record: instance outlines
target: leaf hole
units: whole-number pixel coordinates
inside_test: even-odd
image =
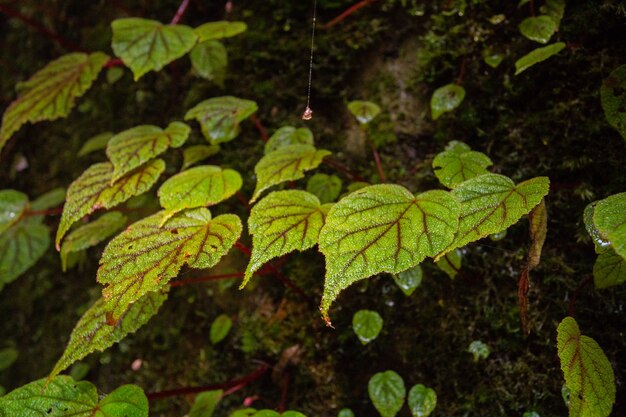
[[[178,235],[178,229],[174,228],[176,229],[171,229],[171,233],[175,235]]]
[[[47,411],[47,414],[51,414],[53,410],[51,409],[53,408],[49,408]]]

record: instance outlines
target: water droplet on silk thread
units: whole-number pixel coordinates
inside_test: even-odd
[[[311,38],[310,58],[309,67],[308,87],[307,96],[307,101],[306,108],[302,116],[302,119],[307,121],[312,119],[313,113],[310,107],[311,89],[312,82],[313,62],[314,55],[315,35],[316,22],[317,8],[317,0],[314,0],[313,17],[312,23]]]

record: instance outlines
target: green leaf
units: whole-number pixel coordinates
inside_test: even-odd
[[[409,392],[408,399],[408,403],[413,417],[428,417],[435,409],[437,402],[437,396],[434,390],[421,384],[418,384],[413,386]]]
[[[124,18],[115,20],[111,24],[113,34],[111,46],[116,56],[120,58],[133,72],[135,81],[148,72],[161,70],[167,64],[181,57],[190,51],[199,39],[192,28],[182,25],[165,25],[157,21],[139,18]]]
[[[474,362],[478,362],[481,359],[486,359],[490,354],[490,348],[483,342],[479,340],[471,342],[467,350],[473,355]]]
[[[303,251],[312,247],[317,243],[320,231],[323,226],[328,207],[322,206],[316,196],[301,190],[289,190],[271,193],[252,208],[248,221],[249,231],[253,238],[252,252],[241,287],[242,289],[253,275],[257,271],[268,261],[296,250]]]
[[[41,258],[48,248],[50,244],[49,230],[45,225],[41,224],[42,218],[31,217],[22,220],[8,229],[0,235],[0,291],[4,285],[13,281],[37,262]]]
[[[108,162],[95,164],[90,167],[77,179],[70,186],[67,193],[67,198],[56,237],[56,246],[59,251],[61,240],[72,224],[86,215],[90,214],[99,209],[109,209],[126,201],[132,197],[143,193],[151,188],[165,169],[165,162],[159,159],[150,162],[131,173],[111,184],[114,170],[113,165]]]
[[[184,144],[188,137],[191,129],[186,124],[179,122],[173,122],[164,130],[156,126],[148,125],[139,126],[129,129],[118,134],[111,138],[106,149],[106,153],[114,168],[113,175],[111,181],[113,183],[128,173],[166,151],[170,147],[178,148]]]
[[[544,16],[531,17],[524,19],[519,26],[519,29],[522,35],[529,39],[543,44],[547,43],[558,28],[557,23],[549,16],[542,15]]]
[[[85,378],[89,372],[90,368],[90,367],[87,363],[81,362],[79,362],[74,364],[70,370],[69,374],[73,379],[77,381],[85,379]]]
[[[450,192],[436,190],[423,193],[416,197],[403,187],[398,185],[385,184],[366,187],[354,192],[341,200],[330,209],[326,222],[320,234],[320,251],[326,256],[326,277],[321,308],[323,316],[327,319],[328,309],[340,292],[355,282],[382,272],[398,273],[417,265],[428,256],[434,256],[451,243],[458,226],[459,206],[457,201]]]
[[[170,215],[188,208],[205,207],[214,205],[227,199],[236,193],[242,187],[242,179],[239,173],[231,169],[223,169],[217,166],[206,165],[193,168],[182,172],[168,179],[159,189],[158,194],[161,206],[168,211]]]
[[[187,112],[185,116],[185,120],[196,119],[200,125],[204,136],[212,144],[214,144],[231,141],[239,134],[240,130],[239,124],[258,110],[258,106],[255,102],[230,96],[225,96],[205,100],[198,104]]]
[[[529,412],[525,412],[522,417],[541,417],[540,414],[534,411],[527,411]]]
[[[355,116],[358,122],[362,124],[366,124],[372,121],[381,111],[380,107],[374,103],[368,101],[364,101],[356,100],[348,103],[348,108],[351,113]]]
[[[269,139],[265,145],[265,153],[266,155],[280,148],[292,145],[314,145],[314,139],[312,131],[307,128],[297,128],[290,126],[285,126],[278,129]]]
[[[484,49],[482,54],[484,62],[488,65],[493,68],[497,68],[500,65],[504,58],[504,54],[496,52],[491,50],[492,49]]]
[[[29,80],[21,84],[21,96],[11,103],[4,113],[0,133],[0,150],[15,132],[23,125],[28,122],[34,123],[46,120],[54,120],[68,116],[75,104],[76,99],[84,94],[90,87],[109,58],[106,54],[99,52],[90,54],[80,53],[71,53],[51,62],[32,76]]]
[[[257,411],[256,409],[252,408],[247,408],[243,409],[237,410],[232,413],[231,413],[229,417],[252,417]]]
[[[610,125],[617,130],[624,139],[626,139],[626,65],[622,65],[611,72],[609,76],[603,82],[600,90],[602,107],[606,118]]]
[[[247,27],[246,23],[237,21],[233,22],[227,21],[217,21],[206,23],[194,29],[195,32],[201,42],[208,40],[215,40],[232,37],[240,34],[246,31]]]
[[[353,330],[363,345],[365,345],[371,342],[377,338],[383,326],[383,319],[376,311],[366,310],[359,310],[354,314],[352,322]]]
[[[49,377],[52,378],[77,361],[96,351],[104,351],[130,334],[133,333],[149,321],[151,317],[155,315],[168,296],[167,291],[154,291],[147,294],[139,299],[125,310],[115,324],[110,323],[108,312],[105,299],[100,298],[85,312],[72,331],[68,344],[62,356],[56,364]]]
[[[212,417],[214,413],[216,407],[223,395],[223,390],[215,390],[213,391],[203,392],[197,395],[194,401],[194,403],[189,413],[189,417]]]
[[[77,156],[81,157],[93,152],[101,150],[106,148],[109,141],[115,134],[111,132],[104,132],[92,137],[86,141],[78,152]]]
[[[193,268],[204,269],[214,266],[225,255],[238,239],[242,230],[241,220],[235,215],[227,214],[212,218],[210,212],[205,207],[183,211],[163,224],[163,219],[170,214],[163,210],[133,224],[108,244],[101,258],[97,278],[98,282],[107,285],[103,292],[107,307],[111,311],[112,321],[118,320],[129,305],[151,291],[155,291],[166,286],[170,279],[176,277],[181,267],[186,264]]]
[[[338,417],[355,417],[354,413],[351,409],[347,408],[342,408],[344,409],[341,409],[337,416]]]
[[[454,240],[437,258],[437,260],[453,249],[462,247],[469,243],[502,231],[514,224],[524,215],[528,214],[549,192],[549,181],[547,177],[538,177],[523,182],[517,185],[509,178],[498,174],[484,174],[468,180],[458,185],[452,192],[461,204],[458,232]]]
[[[614,251],[626,260],[626,193],[618,193],[595,203],[593,214],[593,222],[599,233],[602,240],[609,243]]]
[[[213,345],[217,344],[223,340],[227,336],[231,329],[233,323],[231,318],[228,315],[222,314],[215,319],[211,325],[210,330],[210,340]]]
[[[440,258],[435,262],[438,268],[444,272],[452,279],[454,279],[460,270],[462,265],[462,254],[461,250],[457,248],[457,249],[447,252],[444,256]]]
[[[29,200],[27,195],[19,191],[7,189],[8,190],[0,190],[0,234],[7,230],[12,225],[21,219],[21,217],[28,207]]]
[[[457,108],[463,101],[466,93],[464,88],[455,84],[449,84],[435,90],[431,98],[430,106],[433,120],[437,120],[444,113],[449,112]]]
[[[569,417],[606,417],[611,413],[616,395],[616,390],[614,374],[610,362],[596,341],[589,337],[581,334],[577,322],[571,317],[566,317],[559,325],[557,331],[558,354],[567,387],[571,393],[570,398]]]
[[[62,262],[62,268],[64,272],[67,270],[67,258],[70,253],[80,251],[97,245],[118,231],[126,222],[127,218],[122,214],[118,212],[111,212],[104,214],[96,220],[80,227],[72,231],[63,242],[60,254]]]
[[[329,203],[335,201],[341,192],[342,182],[340,178],[334,175],[328,175],[319,173],[314,175],[307,181],[307,191],[317,196],[321,203]]]
[[[0,415],[26,417],[65,417],[69,416],[76,417],[148,417],[148,401],[144,393],[139,387],[132,385],[121,386],[99,401],[99,397],[96,387],[88,381],[75,382],[72,378],[65,376],[58,376],[51,380],[42,379],[28,384],[17,389],[0,398]]]
[[[593,269],[594,283],[596,288],[605,288],[626,282],[626,260],[619,255],[617,255],[613,249],[607,249],[601,253],[596,260]]]
[[[310,170],[317,168],[325,157],[332,153],[326,150],[318,150],[314,147],[310,145],[289,145],[291,146],[282,147],[266,155],[259,161],[255,167],[255,172],[257,176],[257,182],[254,194],[250,202],[252,203],[257,200],[261,193],[268,188],[286,181],[293,181],[304,177],[304,172]]]
[[[13,348],[5,348],[0,350],[0,372],[8,368],[16,361],[19,356],[19,352]]]
[[[388,370],[388,371],[377,373],[369,380],[368,387],[369,396],[375,407],[382,417],[395,417],[402,407],[405,401],[406,391],[403,379],[394,371]]]
[[[49,191],[45,193],[40,196],[30,204],[30,209],[33,211],[39,211],[57,207],[63,204],[65,200],[66,195],[66,191],[64,187],[60,187]]]
[[[541,13],[546,15],[550,17],[556,24],[558,30],[559,26],[564,14],[565,8],[565,0],[546,0],[545,4],[540,7],[539,9]]]
[[[198,44],[190,51],[190,59],[195,73],[201,77],[210,80],[214,80],[218,85],[222,85],[226,73],[228,62],[228,57],[226,49],[221,42],[213,40],[209,40]]]
[[[183,164],[182,168],[183,170],[209,157],[217,154],[220,150],[220,145],[195,145],[185,148],[183,151]]]
[[[421,284],[423,275],[422,267],[418,265],[408,269],[397,274],[391,274],[396,284],[403,292],[406,296],[410,296]]]
[[[109,84],[113,84],[120,80],[123,77],[124,73],[124,69],[123,69],[119,67],[109,67],[106,73],[106,77],[107,81]]]
[[[516,61],[515,65],[516,69],[515,75],[518,75],[536,64],[546,60],[555,55],[565,48],[566,44],[562,42],[558,42],[544,47],[537,48],[526,55]]]
[[[448,188],[452,188],[465,181],[480,175],[489,173],[487,169],[493,164],[489,157],[480,152],[472,151],[470,147],[463,142],[455,141],[450,141],[445,150],[437,155],[433,161],[434,172],[441,183]]]

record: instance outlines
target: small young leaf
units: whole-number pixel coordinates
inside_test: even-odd
[[[0,190],[0,234],[7,230],[10,226],[19,221],[22,215],[28,207],[29,200],[27,195],[19,191],[7,189],[8,190]]]
[[[454,279],[460,270],[462,265],[462,253],[460,249],[455,249],[455,250],[448,252],[442,257],[435,262],[438,268],[444,272],[452,279]]]
[[[204,269],[214,266],[230,249],[240,236],[242,229],[241,221],[236,215],[227,214],[212,218],[210,212],[205,207],[183,211],[163,224],[163,219],[170,214],[164,210],[133,224],[108,244],[101,259],[97,277],[97,281],[108,286],[102,291],[113,322],[117,321],[127,309],[128,305],[140,299],[143,295],[166,286],[170,279],[176,277],[181,267],[186,264],[193,268]]]
[[[90,54],[80,53],[71,53],[49,63],[35,74],[27,81],[21,84],[21,96],[11,103],[4,113],[0,133],[0,150],[15,132],[23,125],[28,122],[34,123],[46,120],[54,120],[68,116],[75,104],[75,100],[88,90],[109,58],[106,54],[99,52]]]
[[[328,207],[321,206],[319,200],[312,194],[299,190],[289,190],[271,193],[252,208],[248,221],[249,231],[253,238],[252,252],[245,276],[240,288],[244,287],[256,271],[271,259],[281,256],[296,250],[303,251],[312,247],[317,243],[320,231],[323,226]]]
[[[213,40],[209,40],[198,44],[193,48],[189,54],[193,69],[197,75],[206,79],[215,81],[218,85],[222,86],[228,63],[228,57],[226,49],[221,42]]]
[[[319,173],[314,175],[307,181],[307,191],[317,196],[321,203],[330,203],[336,200],[340,193],[342,186],[342,182],[340,178],[334,175],[328,175]]]
[[[372,121],[381,111],[380,107],[374,103],[367,101],[363,101],[357,100],[349,103],[348,106],[349,111],[355,116],[358,122],[362,124],[366,124]]]
[[[171,214],[190,208],[213,206],[227,199],[236,193],[242,186],[242,179],[239,173],[231,169],[223,169],[217,166],[206,165],[192,168],[182,172],[168,179],[159,189],[158,194],[161,206]]]
[[[408,269],[397,274],[392,274],[393,279],[397,285],[403,292],[406,296],[410,296],[421,284],[423,275],[422,267],[418,265]]]
[[[229,333],[233,323],[231,318],[228,315],[222,314],[215,319],[211,325],[210,330],[210,340],[213,345],[217,344],[223,340]]]
[[[117,211],[104,214],[96,220],[72,231],[63,242],[60,254],[62,262],[62,268],[64,272],[67,270],[67,258],[70,253],[80,251],[95,246],[117,232],[126,222],[126,217]]]
[[[472,151],[468,145],[458,141],[450,141],[445,150],[437,155],[433,161],[434,172],[441,184],[449,188],[453,188],[462,182],[480,175],[488,173],[487,168],[493,164],[491,160],[484,154],[480,152]]]
[[[421,384],[414,385],[409,392],[408,399],[408,403],[413,417],[428,417],[435,409],[437,402],[436,391]]]
[[[101,150],[106,148],[109,141],[115,134],[111,132],[104,132],[92,137],[86,141],[78,152],[77,156],[81,157],[93,152]]]
[[[581,416],[607,417],[611,413],[616,395],[615,377],[610,362],[599,345],[591,338],[581,334],[577,322],[571,317],[566,317],[559,325],[557,331],[558,354],[567,387],[571,393],[570,398],[569,413],[570,417]]]
[[[395,372],[390,370],[383,372],[377,373],[369,380],[368,387],[369,396],[375,407],[382,417],[395,417],[402,407],[404,403],[406,395],[406,391],[403,379]]]
[[[30,207],[31,211],[39,211],[48,209],[62,205],[64,203],[66,195],[66,191],[64,187],[60,187],[49,191],[46,193],[40,196],[35,200],[31,202]]]
[[[68,344],[62,356],[58,361],[48,378],[53,378],[76,361],[80,360],[89,354],[98,351],[103,351],[121,340],[129,334],[133,333],[150,320],[157,312],[168,296],[167,291],[155,291],[147,294],[128,307],[114,326],[108,323],[106,300],[100,298],[85,312],[72,331]]]
[[[216,144],[230,141],[238,135],[240,131],[239,124],[258,110],[258,106],[255,102],[230,96],[217,97],[202,101],[186,113],[185,120],[196,119],[200,125],[204,136],[212,144]]]
[[[626,193],[620,193],[608,197],[595,203],[595,207],[593,211],[593,223],[597,229],[602,240],[608,242],[616,253],[626,260]]]
[[[107,146],[106,153],[114,167],[114,171],[111,181],[113,183],[123,176],[166,151],[170,147],[177,148],[183,145],[190,133],[190,128],[186,124],[179,122],[173,122],[164,130],[156,126],[148,125],[144,125],[135,127],[122,132],[110,139]]]
[[[531,17],[524,19],[519,26],[519,30],[526,38],[544,44],[548,42],[557,29],[557,23],[549,16],[542,15],[544,16]]]
[[[459,85],[453,84],[449,84],[435,90],[431,98],[430,105],[433,120],[437,120],[443,113],[449,112],[457,108],[462,102],[465,97],[465,89]]]
[[[164,66],[188,53],[197,42],[198,38],[193,29],[183,25],[165,25],[157,21],[140,18],[123,18],[115,20],[111,24],[113,34],[111,46],[116,56],[120,58],[133,72],[135,81],[148,72],[161,70]]]
[[[321,308],[323,316],[327,319],[328,309],[340,292],[355,282],[382,272],[398,273],[417,265],[428,256],[434,256],[451,243],[458,226],[459,206],[455,197],[448,192],[436,190],[423,193],[416,197],[403,187],[398,185],[383,184],[366,187],[347,196],[332,207],[320,235],[320,251],[326,256],[326,277]]]
[[[13,348],[5,348],[0,350],[0,372],[8,368],[16,361],[19,356],[19,352]]]
[[[474,362],[478,362],[481,359],[486,359],[490,354],[490,348],[482,341],[477,340],[471,342],[469,346],[468,350],[473,356]]]
[[[376,311],[364,310],[360,310],[354,314],[352,323],[353,329],[355,333],[364,346],[377,338],[383,326],[383,319]]]
[[[626,138],[626,65],[622,65],[611,72],[609,76],[603,81],[600,92],[601,96],[601,103],[607,120],[611,126],[617,130],[624,139]]]
[[[48,248],[50,244],[50,232],[48,228],[42,224],[42,218],[31,217],[22,220],[0,234],[0,291],[4,285],[10,283],[32,266],[41,258]]]
[[[558,30],[559,26],[564,14],[565,8],[565,0],[546,0],[545,4],[540,7],[539,9],[541,13],[546,15],[550,17],[556,24]]]
[[[532,51],[518,60],[517,60],[515,64],[516,70],[515,75],[518,75],[529,68],[540,62],[544,61],[557,54],[566,47],[565,43],[561,42],[558,42],[553,44],[543,47],[538,48]]]
[[[297,128],[290,126],[285,126],[278,129],[269,139],[265,145],[265,153],[266,155],[282,147],[293,145],[314,145],[314,139],[312,131],[307,128]]]
[[[351,409],[347,408],[344,408],[340,410],[337,416],[338,417],[355,417],[355,415],[353,411]]]
[[[183,164],[182,169],[184,170],[193,165],[220,152],[220,145],[195,145],[185,148],[183,151]]]
[[[504,58],[504,55],[500,53],[492,51],[491,49],[484,49],[482,54],[484,62],[488,65],[493,68],[497,68],[500,65]]]
[[[246,23],[237,21],[233,22],[227,21],[217,21],[206,23],[194,29],[195,32],[201,42],[208,40],[215,40],[232,37],[240,34],[246,31],[247,27]]]
[[[157,159],[146,164],[122,178],[111,184],[114,169],[112,164],[108,162],[95,164],[90,167],[77,179],[70,186],[67,193],[67,198],[56,237],[56,246],[59,251],[61,240],[72,224],[87,215],[99,209],[109,209],[128,200],[132,197],[143,193],[151,188],[165,169],[165,164],[163,160]]]
[[[626,260],[619,255],[617,255],[612,249],[608,249],[599,254],[594,265],[593,269],[594,283],[596,288],[605,288],[626,282]]]
[[[216,407],[223,395],[223,390],[215,390],[201,393],[196,396],[194,403],[189,413],[189,417],[212,417],[214,413]]]

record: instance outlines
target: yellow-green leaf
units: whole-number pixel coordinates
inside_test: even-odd
[[[594,265],[593,269],[594,283],[596,288],[605,288],[626,282],[626,260],[609,248],[600,253]]]
[[[228,63],[228,57],[226,49],[221,42],[213,40],[209,40],[197,44],[191,51],[189,55],[195,73],[201,77],[210,80],[214,80],[218,85],[222,85],[225,76]]]
[[[273,186],[283,182],[296,180],[304,177],[304,172],[318,167],[324,158],[332,153],[326,150],[317,150],[314,146],[308,145],[289,145],[291,146],[282,147],[264,156],[255,167],[255,172],[257,176],[257,183],[251,202],[255,202],[263,191]]]
[[[217,344],[223,340],[227,336],[230,331],[232,327],[233,322],[231,318],[226,314],[222,314],[215,319],[211,325],[209,334],[210,340],[213,345]]]
[[[340,178],[335,175],[331,175],[316,173],[307,181],[307,191],[315,195],[319,198],[321,203],[327,203],[334,202],[340,194],[342,186],[342,182]]]
[[[492,161],[484,154],[480,152],[472,151],[470,147],[463,142],[455,141],[450,141],[446,147],[445,151],[441,152],[434,158],[433,163],[434,173],[443,185],[449,188],[454,188],[456,185],[476,176],[488,173],[487,168],[492,165]]]
[[[603,82],[600,90],[602,107],[606,118],[610,125],[617,130],[624,139],[626,139],[626,65],[623,65],[613,70]]]
[[[131,171],[166,151],[170,147],[177,148],[183,145],[187,139],[191,129],[186,124],[179,122],[173,122],[164,130],[156,126],[148,125],[144,125],[135,127],[122,132],[110,139],[107,146],[106,153],[114,168],[113,175],[111,181],[114,182]]]
[[[258,110],[258,106],[254,101],[246,100],[231,96],[225,96],[223,97],[217,97],[202,101],[186,113],[185,120],[196,119],[200,125],[204,136],[211,144],[215,144],[229,141],[235,138],[240,132],[240,123]]]
[[[317,242],[328,208],[321,205],[317,197],[304,191],[298,190],[289,190],[271,193],[260,201],[252,210],[248,221],[249,231],[253,238],[252,252],[241,287],[242,289],[253,275],[257,271],[268,261],[296,250],[302,251],[313,247]]]
[[[215,40],[232,37],[244,32],[247,30],[247,25],[243,22],[217,21],[206,23],[194,29],[194,30],[200,41]]]
[[[79,151],[77,155],[81,157],[93,152],[101,150],[106,148],[109,141],[115,134],[111,132],[104,132],[88,139],[83,145]]]
[[[52,378],[77,361],[96,351],[103,351],[121,340],[129,334],[133,333],[150,320],[157,312],[168,296],[167,292],[168,286],[162,291],[150,292],[129,306],[116,323],[112,325],[108,321],[105,299],[101,298],[92,305],[83,315],[74,328],[67,346],[62,356],[58,361],[48,378]]]
[[[166,25],[154,20],[139,18],[124,18],[113,21],[111,25],[113,33],[112,42],[112,48],[116,56],[120,58],[133,72],[135,81],[148,72],[161,70],[164,66],[188,53],[199,40],[192,28],[182,25]]]
[[[455,84],[449,84],[435,90],[431,98],[430,104],[432,117],[433,120],[437,120],[444,113],[449,112],[457,108],[463,101],[466,93],[464,88]]]
[[[126,201],[132,197],[143,193],[151,188],[165,169],[165,162],[159,159],[148,163],[111,184],[114,170],[113,166],[110,162],[94,164],[90,167],[76,180],[69,187],[66,201],[56,237],[56,246],[59,251],[61,240],[72,224],[84,216],[102,208],[107,209],[111,208]]]
[[[549,16],[544,15],[542,16],[530,17],[523,20],[519,26],[519,30],[526,38],[543,44],[547,43],[558,28],[557,23]]]
[[[606,198],[595,203],[593,211],[593,223],[597,229],[602,240],[609,243],[614,251],[623,258],[626,259],[626,192],[613,195]]]
[[[285,126],[278,129],[269,139],[265,145],[265,154],[268,154],[282,147],[299,144],[304,145],[314,145],[314,139],[312,131],[307,128],[296,128],[292,126]]]
[[[29,80],[21,84],[21,94],[19,98],[11,103],[4,114],[0,131],[0,150],[15,132],[23,125],[28,122],[34,123],[46,120],[53,120],[68,116],[75,104],[75,100],[88,90],[109,58],[106,54],[99,52],[90,54],[80,53],[69,54],[51,62],[32,76]]]
[[[0,190],[0,234],[7,230],[11,225],[20,220],[22,215],[28,207],[29,200],[27,195],[19,191],[7,189],[8,190]]]
[[[518,60],[517,60],[515,64],[516,70],[515,75],[518,75],[526,70],[531,67],[540,62],[544,61],[557,54],[566,47],[565,43],[561,42],[559,42],[543,47],[538,48],[532,51]]]
[[[320,251],[326,256],[326,277],[321,308],[323,316],[327,319],[328,309],[340,292],[355,282],[382,272],[399,273],[417,265],[427,257],[437,255],[453,241],[458,226],[459,204],[454,196],[449,192],[436,190],[423,193],[415,196],[402,186],[385,184],[366,187],[354,192],[341,200],[330,209],[324,226],[320,235]]]
[[[98,282],[107,285],[103,292],[108,309],[112,314],[112,321],[118,320],[130,304],[136,301],[149,292],[158,290],[167,284],[169,280],[177,276],[181,267],[186,264],[193,268],[204,269],[212,267],[225,255],[238,239],[242,230],[241,220],[235,215],[227,214],[212,218],[208,208],[198,208],[181,212],[163,224],[163,219],[170,214],[163,210],[133,224],[108,244],[101,259],[97,277]]]
[[[367,101],[356,100],[348,103],[348,109],[355,117],[360,124],[366,124],[372,121],[381,111],[380,107],[377,104]]]
[[[557,337],[558,353],[566,385],[570,392],[569,417],[606,417],[610,415],[616,395],[615,377],[610,362],[597,342],[591,338],[581,334],[577,322],[571,317],[567,317],[559,324]]]

